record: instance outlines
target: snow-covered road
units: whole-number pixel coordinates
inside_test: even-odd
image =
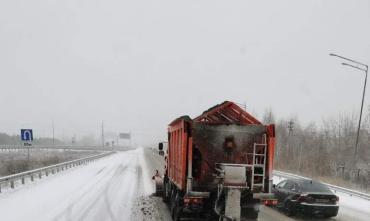
[[[122,220],[137,220],[132,217],[132,207],[135,203],[136,198],[142,195],[149,195],[153,190],[152,186],[143,156],[143,149],[117,153],[110,156],[97,160],[91,164],[58,174],[10,192],[0,194],[0,221],[9,221],[36,220],[40,221],[85,220],[94,220],[98,221],[109,220],[115,221]]]
[[[0,194],[0,221],[7,221],[73,221],[77,220],[106,221],[124,221],[128,220],[151,221],[170,221],[169,211],[160,198],[150,196],[155,190],[151,179],[154,169],[163,169],[163,158],[150,150],[139,149],[124,152],[120,152],[98,160],[90,164],[56,174],[7,192]],[[370,220],[370,201],[365,200],[338,193],[340,197],[340,208],[338,217],[323,220],[354,221]],[[310,218],[298,216],[291,218],[276,209],[261,206],[261,210],[258,221],[274,221],[311,220]],[[278,177],[273,178],[275,183],[279,181]],[[315,217],[315,221],[322,220]]]

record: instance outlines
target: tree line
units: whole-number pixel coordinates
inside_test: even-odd
[[[0,145],[21,145],[23,144],[19,135],[9,135],[5,133],[1,133],[0,131]],[[46,138],[35,138],[32,143],[36,145],[52,145],[53,143],[53,139],[45,137]],[[58,139],[54,139],[54,143],[54,144],[59,145],[65,144],[64,143],[64,142]]]
[[[370,105],[364,114],[361,126],[357,157],[354,156],[356,138],[358,123],[358,114],[352,113],[343,113],[331,118],[323,120],[320,124],[314,123],[310,123],[306,125],[301,124],[297,117],[286,119],[276,119],[271,109],[265,111],[263,118],[263,122],[267,124],[272,123],[276,124],[276,132],[275,169],[283,171],[290,172],[317,179],[336,185],[340,185],[365,191],[370,191]]]

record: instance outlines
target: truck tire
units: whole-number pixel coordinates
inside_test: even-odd
[[[175,221],[179,221],[181,219],[182,209],[181,202],[180,204],[181,198],[177,190],[175,196],[171,202],[171,215],[173,220]]]
[[[164,182],[163,185],[163,190],[162,199],[164,203],[165,201],[165,203],[169,202],[170,198],[170,191],[169,184],[168,182]]]
[[[241,220],[256,220],[258,217],[259,211],[254,209],[255,208],[241,208]]]
[[[252,209],[249,211],[248,212],[247,218],[250,219],[257,220],[259,212],[254,210],[255,209]]]
[[[179,221],[181,220],[182,212],[182,207],[179,202],[181,200],[177,200],[175,206],[173,217],[173,220],[175,221]]]
[[[207,213],[205,217],[205,220],[208,221],[218,221],[220,220],[220,216],[215,213],[216,212],[211,211]]]
[[[241,201],[241,214],[242,220],[256,220],[258,217],[260,204],[260,200],[259,199],[255,199],[253,198],[253,194],[249,191],[244,191],[242,192]]]
[[[174,215],[176,203],[176,198],[177,192],[175,188],[173,188],[170,195],[170,213],[172,218],[174,219]]]

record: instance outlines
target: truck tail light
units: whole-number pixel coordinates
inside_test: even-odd
[[[268,200],[263,200],[263,204],[266,206],[276,206],[278,203],[277,199],[266,199]]]
[[[186,197],[188,198],[184,198],[184,203],[185,205],[194,204],[201,204],[203,201],[203,199],[199,197]]]

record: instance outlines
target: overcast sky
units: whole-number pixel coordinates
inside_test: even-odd
[[[23,127],[34,128],[36,136],[51,136],[51,121],[55,121],[56,137],[69,137],[73,135],[99,134],[101,121],[104,120],[107,131],[130,131],[146,138],[146,142],[165,138],[167,124],[176,117],[187,114],[193,118],[209,107],[226,100],[247,104],[247,110],[261,117],[265,108],[272,108],[278,118],[298,117],[304,123],[312,121],[319,122],[325,117],[334,116],[343,111],[358,111],[360,105],[364,73],[342,66],[340,60],[328,56],[329,53],[336,53],[370,64],[370,0],[292,1],[211,1],[115,0],[0,0],[0,131],[15,134]],[[369,89],[365,105],[369,105],[370,93]]]

